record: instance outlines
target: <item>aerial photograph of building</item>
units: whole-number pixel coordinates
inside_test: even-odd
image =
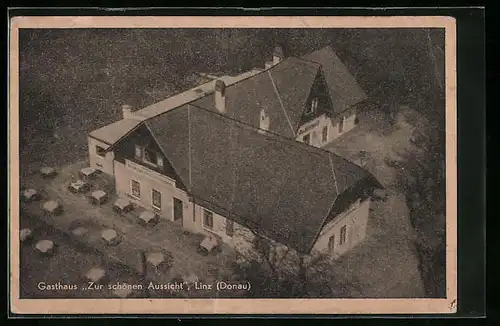
[[[345,298],[390,297],[443,297],[445,289],[444,238],[444,32],[437,29],[128,29],[33,29],[20,31],[20,182],[21,298],[197,297],[310,297]]]

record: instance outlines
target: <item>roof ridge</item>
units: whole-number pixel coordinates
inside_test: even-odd
[[[276,85],[274,81],[270,71],[269,70],[267,71],[275,92],[278,98],[280,105],[281,108],[283,112],[284,113],[290,127],[293,135],[296,136],[296,131],[293,126],[288,115],[288,114],[285,109],[280,95]]]
[[[318,64],[319,66],[323,67],[323,64],[319,63],[315,61],[309,60],[302,57],[298,58],[296,58],[302,61],[305,61],[306,62]],[[306,55],[312,54],[310,53]],[[312,53],[314,53],[313,51]]]
[[[334,181],[335,189],[336,187],[337,197],[340,194],[339,191],[336,175],[335,170],[332,159],[331,158],[331,152],[328,156],[330,165],[331,168]]]

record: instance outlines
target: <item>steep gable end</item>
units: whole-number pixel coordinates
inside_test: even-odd
[[[302,57],[302,59],[320,64],[324,72],[325,77],[333,103],[333,108],[334,112],[341,112],[350,107],[368,98],[347,68],[330,46],[321,49],[313,52]]]
[[[303,111],[304,106],[320,65],[295,58],[287,58],[270,68],[248,78],[228,86],[225,91],[227,116],[233,119],[256,128],[260,128],[260,120],[261,112],[264,111],[270,120],[268,131],[289,138],[295,138],[295,133]],[[211,94],[191,103],[194,106],[210,110],[216,112],[214,96]]]

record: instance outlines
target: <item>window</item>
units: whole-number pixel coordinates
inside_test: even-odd
[[[157,155],[157,164],[159,167],[163,167],[163,157],[162,157],[159,155]]]
[[[204,210],[203,223],[205,227],[207,227],[211,229],[213,228],[213,213],[205,209]]]
[[[343,116],[340,118],[339,127],[339,133],[342,133],[343,131],[344,126],[344,122],[345,118]]]
[[[139,182],[135,180],[131,180],[131,186],[132,196],[138,198],[140,198],[140,184]]]
[[[322,142],[327,142],[328,136],[328,126],[324,126],[326,127],[323,127],[322,132]]]
[[[335,247],[335,235],[333,235],[329,238],[328,245],[329,250],[333,251]]]
[[[179,220],[183,221],[183,202],[179,199],[174,197],[173,199],[174,213],[174,221]]]
[[[105,150],[104,148],[100,146],[96,146],[96,154],[101,157],[104,157],[105,155]]]
[[[161,210],[161,193],[158,191],[154,189],[152,189],[152,206],[155,208],[159,210]]]
[[[142,151],[140,146],[136,144],[135,147],[135,156],[137,159],[141,159],[142,157]]]
[[[150,164],[156,165],[157,163],[157,153],[147,148],[144,148],[144,161]]]
[[[311,135],[307,134],[303,136],[303,142],[307,144],[310,144],[310,136]]]
[[[340,231],[340,244],[344,244],[346,241],[346,235],[347,227],[345,226],[343,226]]]
[[[318,98],[313,98],[315,99],[312,99],[310,108],[309,109],[307,112],[307,114],[310,114],[316,111],[318,104]]]
[[[232,220],[226,219],[226,234],[229,236],[233,236],[234,230],[234,221]]]

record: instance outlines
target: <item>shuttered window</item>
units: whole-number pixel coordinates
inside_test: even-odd
[[[326,127],[323,127],[322,132],[322,142],[327,142],[328,136],[328,126],[324,126]]]
[[[330,251],[333,251],[335,248],[335,235],[332,235],[329,239],[328,243],[328,247]]]
[[[152,206],[155,208],[159,210],[161,210],[161,193],[158,191],[154,189],[152,189]]]
[[[344,244],[346,242],[346,238],[347,228],[346,226],[343,226],[340,231],[340,244]]]
[[[212,212],[205,209],[204,211],[203,222],[204,226],[209,228],[212,229],[213,227],[213,214]]]
[[[135,198],[140,198],[140,184],[139,182],[135,180],[131,180],[131,188],[132,196],[137,197]]]

